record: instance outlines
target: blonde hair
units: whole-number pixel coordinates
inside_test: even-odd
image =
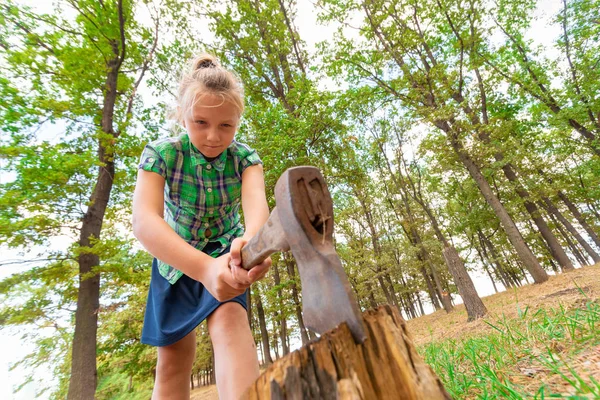
[[[208,94],[220,96],[224,102],[229,102],[237,108],[241,117],[244,110],[243,88],[239,79],[234,73],[221,66],[216,57],[206,53],[199,55],[191,60],[187,68],[182,74],[177,95],[177,107],[173,112],[171,117],[181,123],[187,115],[192,112],[194,106],[204,95]]]

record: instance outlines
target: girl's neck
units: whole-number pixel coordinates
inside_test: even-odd
[[[212,162],[219,157],[220,157],[220,155],[215,157],[207,157],[206,155],[202,154],[204,157],[208,162]]]

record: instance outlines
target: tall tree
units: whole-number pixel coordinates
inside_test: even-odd
[[[549,278],[538,260],[524,240],[517,226],[505,206],[494,192],[469,141],[469,132],[481,130],[465,114],[465,105],[469,101],[464,97],[466,82],[464,72],[463,54],[454,54],[452,46],[441,47],[440,45],[457,40],[443,36],[448,28],[445,21],[438,18],[437,4],[394,2],[369,1],[362,3],[350,2],[341,7],[338,3],[331,3],[332,8],[343,7],[343,11],[335,9],[332,14],[341,15],[360,10],[364,16],[363,34],[367,42],[363,48],[358,48],[353,40],[340,36],[332,61],[333,68],[343,68],[355,76],[355,80],[369,79],[382,91],[444,133],[449,147],[478,185],[482,195],[496,214],[522,262],[537,282],[543,282]],[[390,71],[389,79],[383,76],[382,70]],[[375,48],[371,44],[376,43],[383,51]],[[462,95],[464,102],[457,101]]]
[[[71,355],[70,380],[67,399],[93,399],[97,383],[96,353],[98,315],[100,311],[101,276],[111,246],[120,244],[101,234],[108,223],[113,226],[120,220],[127,220],[126,210],[134,176],[131,172],[142,143],[133,123],[142,115],[143,105],[137,93],[151,66],[158,48],[159,33],[170,9],[167,5],[125,0],[105,1],[65,1],[56,2],[49,15],[7,0],[1,6],[3,17],[0,21],[0,55],[3,65],[3,77],[0,81],[0,92],[5,100],[0,107],[1,129],[8,134],[0,142],[0,155],[9,161],[3,168],[15,178],[2,184],[0,220],[5,228],[0,243],[14,247],[47,246],[42,258],[47,263],[35,270],[40,274],[23,287],[2,285],[3,293],[29,289],[45,305],[58,291],[64,307],[76,300]],[[21,308],[8,310],[7,324],[30,323],[40,319],[47,319],[59,325],[65,314],[57,311],[38,314],[24,311],[33,304],[26,303]],[[72,240],[71,244],[55,250],[49,245],[64,236]],[[20,283],[33,277],[26,273],[9,279]],[[148,13],[147,23],[136,14],[140,11]],[[17,318],[22,311],[28,318]]]

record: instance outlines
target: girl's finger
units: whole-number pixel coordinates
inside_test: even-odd
[[[232,265],[231,267],[232,275],[234,278],[236,282],[243,284],[248,285],[252,283],[252,281],[247,271],[242,268],[241,268],[236,265]]]
[[[248,274],[251,281],[254,282],[264,277],[268,271],[270,267],[270,263],[268,263],[264,262],[260,264],[251,269]]]

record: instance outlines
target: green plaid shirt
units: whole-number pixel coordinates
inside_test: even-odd
[[[188,135],[157,140],[146,145],[141,156],[139,168],[160,174],[166,181],[164,192],[164,219],[177,234],[198,250],[202,250],[210,242],[219,242],[221,246],[209,255],[216,258],[228,247],[233,239],[242,235],[244,230],[240,220],[239,210],[241,201],[241,173],[249,166],[262,163],[255,150],[234,140],[227,150],[210,162],[192,145]],[[160,274],[173,284],[182,276],[182,272],[158,260]]]

